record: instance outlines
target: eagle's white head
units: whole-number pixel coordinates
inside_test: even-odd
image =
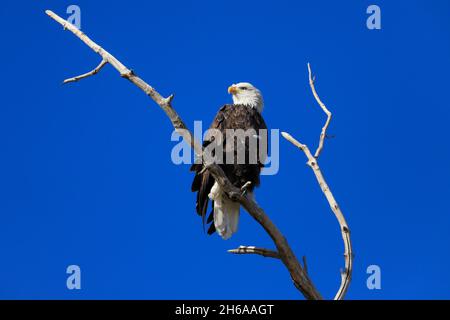
[[[246,82],[242,82],[235,84],[231,85],[228,89],[228,93],[232,94],[233,103],[238,104],[247,105],[257,109],[260,114],[263,109],[263,98],[261,92],[251,84]]]

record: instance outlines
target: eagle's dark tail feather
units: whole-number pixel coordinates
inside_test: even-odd
[[[196,172],[191,188],[192,192],[197,192],[196,211],[198,215],[202,216],[202,225],[205,232],[205,225],[206,225],[212,222],[214,217],[212,211],[205,224],[206,214],[209,202],[209,193],[214,183],[214,180],[207,171],[201,172],[202,168],[203,168],[202,164],[193,164],[189,170]],[[210,226],[208,230],[208,234],[212,234],[215,230],[214,223],[212,223],[213,228]],[[214,202],[213,207],[214,209]]]

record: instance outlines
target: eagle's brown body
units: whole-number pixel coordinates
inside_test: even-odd
[[[253,159],[257,159],[257,163],[250,163],[251,156],[249,156],[249,144],[248,139],[243,142],[235,139],[236,143],[241,145],[235,145],[234,150],[234,163],[226,163],[226,155],[225,155],[227,143],[226,138],[226,129],[241,129],[245,131],[251,129],[255,130],[257,136],[260,129],[267,129],[265,122],[260,113],[255,108],[245,105],[226,104],[218,112],[210,128],[218,129],[223,135],[223,159],[225,164],[219,164],[232,184],[239,188],[250,181],[251,183],[247,189],[250,193],[260,182],[260,172],[265,160],[266,155],[258,155],[253,155]],[[196,212],[204,219],[206,215],[209,200],[208,196],[215,181],[208,171],[201,172],[203,167],[202,164],[195,164],[191,167],[191,171],[195,171],[195,176],[192,185],[192,191],[197,193]],[[245,147],[245,163],[241,164],[238,163],[237,151],[239,147]],[[207,233],[212,234],[215,230],[214,223],[211,223]],[[204,147],[208,146],[212,140],[205,140],[203,144]],[[206,223],[212,222],[213,216],[212,211]],[[258,137],[253,138],[258,139]]]

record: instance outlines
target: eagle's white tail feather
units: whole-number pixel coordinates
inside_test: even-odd
[[[214,201],[214,223],[216,230],[221,237],[225,240],[231,237],[235,233],[237,232],[239,220],[240,208],[239,204],[229,199],[222,191],[216,182],[213,186],[208,197]]]

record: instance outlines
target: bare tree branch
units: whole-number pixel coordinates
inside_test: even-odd
[[[315,89],[310,65],[308,62],[308,66],[310,85],[314,96],[319,105],[327,115],[327,120],[321,132],[319,146],[314,157],[307,146],[307,145],[301,143],[286,132],[282,132],[282,136],[304,152],[308,160],[307,164],[310,166],[314,173],[321,189],[325,196],[333,212],[339,223],[344,244],[345,269],[341,273],[341,285],[334,298],[336,300],[340,300],[344,298],[351,280],[353,264],[353,254],[350,236],[350,230],[343,214],[329,187],[326,182],[318,164],[318,158],[323,148],[325,134],[331,120],[331,112],[326,107],[320,99]],[[308,269],[304,260],[304,270]]]
[[[238,254],[255,254],[260,255],[264,257],[269,257],[273,258],[280,259],[278,252],[271,250],[263,248],[259,248],[254,246],[239,246],[239,248],[235,249],[228,250],[229,253]]]
[[[98,66],[91,71],[81,75],[71,78],[64,80],[63,83],[64,84],[72,82],[76,82],[84,78],[95,75],[96,74],[108,63],[106,60],[102,59],[102,60]]]
[[[280,259],[288,270],[296,288],[308,299],[323,299],[300,264],[298,260],[282,234],[265,213],[254,201],[244,194],[230,182],[220,167],[213,163],[207,163],[205,166],[213,176],[215,180],[232,200],[239,202],[254,219],[260,224],[273,240],[276,246]],[[73,25],[60,17],[48,9],[45,13],[63,26],[65,30],[69,30],[80,39],[89,47],[103,58],[103,60],[110,64],[119,72],[121,76],[127,79],[146,93],[163,110],[171,121],[173,126],[191,146],[197,155],[201,156],[203,152],[201,145],[195,141],[192,134],[187,128],[181,118],[172,106],[173,94],[166,99],[162,96],[152,87],[125,66],[113,56],[93,41]]]

